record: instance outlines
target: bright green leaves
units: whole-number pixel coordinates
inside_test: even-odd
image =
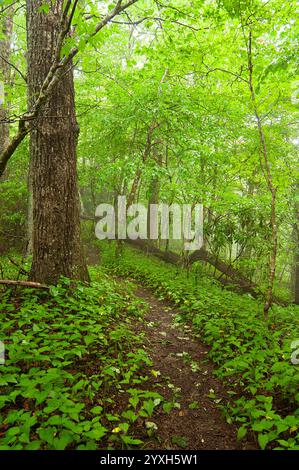
[[[133,277],[150,287],[162,298],[180,305],[181,313],[175,316],[176,326],[191,322],[194,330],[210,348],[209,356],[218,366],[216,374],[223,382],[228,384],[231,403],[225,405],[217,399],[214,390],[210,390],[208,397],[221,407],[229,423],[236,421],[240,427],[237,434],[238,441],[255,433],[260,449],[271,449],[279,444],[280,448],[298,449],[298,392],[299,378],[297,366],[291,365],[291,350],[289,338],[299,337],[298,306],[291,306],[287,308],[275,307],[275,318],[271,327],[264,322],[261,316],[262,305],[246,295],[240,295],[223,289],[202,271],[178,272],[176,267],[166,265],[152,258],[147,257],[130,249],[125,249],[121,258],[111,263],[111,256],[103,256],[108,260],[113,270],[119,274]],[[156,402],[155,397],[151,397],[146,404],[140,405],[140,396],[133,392],[130,401],[135,413],[138,408],[141,414],[150,417]],[[173,403],[163,403],[164,412],[171,412]],[[181,353],[186,363],[192,363],[186,354]],[[189,405],[189,409],[196,409],[198,403],[194,402]],[[107,245],[102,244],[103,250],[109,252]],[[286,416],[285,403],[288,403],[288,415]],[[240,397],[240,390],[244,390],[244,395]]]
[[[42,4],[39,8],[39,12],[43,13],[48,14],[50,10],[50,4],[45,2],[46,3],[42,3]]]
[[[224,7],[232,17],[238,16],[242,13],[246,12],[246,10],[249,10],[252,5],[252,1],[250,0],[218,0],[218,3]]]
[[[5,294],[1,300],[1,308],[6,319],[1,324],[0,336],[6,346],[6,363],[1,368],[0,385],[1,391],[0,406],[1,410],[0,423],[1,434],[0,449],[43,449],[62,450],[67,448],[94,449],[107,444],[127,447],[139,445],[141,441],[135,438],[131,425],[138,419],[142,420],[151,415],[162,399],[157,394],[130,388],[146,383],[152,364],[141,344],[141,338],[130,330],[130,321],[141,321],[145,305],[133,296],[131,288],[117,284],[99,269],[92,268],[92,276],[98,280],[89,286],[70,287],[69,279],[64,279],[48,293],[23,291],[16,308],[12,297]],[[120,432],[116,435],[111,430],[119,426]],[[140,407],[136,412],[133,404]],[[116,407],[119,413],[112,414]],[[119,404],[119,393],[123,398]]]

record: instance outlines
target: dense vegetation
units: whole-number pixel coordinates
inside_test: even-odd
[[[94,269],[92,275],[94,280],[89,287],[79,285],[70,289],[70,281],[65,279],[45,295],[29,290],[16,298],[8,291],[1,301],[1,310],[6,319],[1,324],[1,338],[7,345],[9,359],[1,376],[1,449],[49,449],[62,450],[67,447],[92,450],[99,448],[141,445],[142,441],[133,436],[143,427],[131,428],[139,416],[144,420],[151,417],[153,409],[162,402],[162,397],[154,390],[147,390],[144,386],[151,372],[151,361],[142,347],[141,337],[133,332],[130,323],[140,321],[144,306],[134,299],[130,291],[116,286],[115,282],[99,269]]]
[[[238,445],[251,445],[263,449],[299,449],[299,385],[298,362],[299,320],[298,78],[298,2],[294,0],[105,0],[0,0],[0,449],[101,449],[154,448],[167,441],[172,448],[193,448],[182,436],[161,440],[159,423],[163,415],[176,416],[181,405],[178,388],[159,372],[159,364],[153,364],[147,331],[151,303],[135,294],[141,285],[174,309],[173,323],[178,333],[189,325],[193,340],[207,349],[213,373],[222,385],[226,399],[218,399],[213,390],[208,395],[220,419],[236,430]],[[150,220],[146,220],[146,235],[137,240],[95,241],[96,209],[103,202],[117,209],[118,196],[126,196],[126,209],[139,202],[147,208],[154,204],[202,206],[203,213],[203,246],[188,252],[185,237],[163,237],[160,225],[157,240],[150,237]],[[176,228],[171,210],[168,219],[170,233]],[[182,352],[183,365],[188,368],[193,361]],[[189,411],[200,405],[191,403]]]
[[[251,298],[223,289],[219,283],[203,273],[201,265],[191,273],[129,249],[124,250],[120,259],[113,256],[114,247],[103,245],[102,250],[103,268],[91,268],[92,283],[88,287],[83,285],[71,286],[69,279],[64,279],[48,293],[41,293],[30,289],[21,295],[8,290],[1,300],[1,310],[6,317],[1,326],[1,338],[5,341],[8,357],[1,378],[1,449],[56,449],[75,448],[79,449],[153,447],[158,443],[155,431],[156,407],[161,408],[161,412],[168,413],[180,406],[177,394],[171,399],[163,395],[162,384],[167,378],[154,369],[148,353],[144,348],[144,338],[136,329],[141,330],[146,303],[135,298],[132,284],[116,282],[112,277],[133,278],[154,290],[158,296],[180,307],[174,319],[175,325],[191,324],[194,333],[209,346],[209,356],[217,366],[216,375],[227,385],[229,400],[223,404],[211,391],[209,398],[215,401],[228,423],[236,422],[238,426],[238,439],[242,440],[247,433],[253,434],[261,448],[298,449],[298,410],[298,369],[290,362],[291,340],[299,334],[298,307],[275,307],[268,325],[262,318],[262,303]],[[18,272],[8,264],[11,277]]]
[[[200,268],[193,273],[189,274],[174,267],[171,268],[143,255],[128,251],[117,262],[112,264],[117,273],[135,278],[156,291],[158,295],[180,306],[180,312],[174,320],[180,323],[191,322],[194,330],[210,347],[209,355],[218,366],[217,375],[227,382],[233,400],[224,411],[228,419],[235,419],[242,424],[239,430],[239,438],[244,437],[248,429],[255,431],[258,435],[258,442],[263,449],[270,443],[277,440],[281,448],[298,448],[299,400],[298,387],[299,383],[298,370],[289,360],[292,339],[299,336],[299,307],[275,308],[269,324],[265,324],[261,316],[262,304],[247,296],[243,296],[221,289],[220,285],[212,279],[203,276]],[[111,255],[107,261],[111,266]]]

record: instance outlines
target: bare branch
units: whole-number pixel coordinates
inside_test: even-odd
[[[14,64],[10,62],[1,55],[0,54],[0,59],[2,60],[11,67],[15,70],[16,70],[18,74],[19,74],[22,78],[27,84],[27,79],[26,77]]]

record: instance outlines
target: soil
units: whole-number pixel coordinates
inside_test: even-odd
[[[127,280],[136,285],[135,295],[147,303],[149,307],[143,322],[138,327],[140,333],[140,327],[145,334],[144,341],[147,351],[153,362],[152,368],[160,373],[156,380],[152,376],[152,382],[162,384],[162,389],[157,390],[169,401],[173,400],[174,390],[178,390],[176,401],[181,407],[173,409],[168,415],[161,409],[155,412],[152,420],[158,427],[156,435],[145,444],[148,449],[174,450],[178,449],[191,450],[255,450],[260,449],[251,435],[241,441],[237,440],[238,425],[228,424],[220,408],[221,404],[227,403],[230,399],[226,388],[214,374],[215,366],[207,357],[209,348],[194,335],[190,326],[175,325],[174,317],[179,311],[173,304],[157,298],[148,288],[138,285],[134,279],[118,278],[123,282]],[[89,255],[89,264],[96,264],[100,261],[92,251]],[[168,384],[173,384],[171,389]]]
[[[207,358],[208,348],[192,335],[191,327],[174,326],[173,317],[177,312],[172,305],[162,300],[157,299],[148,289],[138,286],[135,291],[136,296],[144,300],[150,305],[145,318],[145,346],[153,362],[153,369],[160,372],[161,377],[167,378],[160,393],[165,397],[170,400],[174,390],[179,389],[176,401],[180,404],[180,408],[175,408],[168,414],[162,411],[155,413],[153,420],[157,426],[157,441],[151,446],[162,449],[213,450],[240,450],[257,449],[256,444],[249,439],[238,442],[236,437],[238,428],[234,425],[227,423],[218,405],[228,400],[227,391],[220,381],[213,373],[214,367],[211,361]],[[174,385],[169,389],[169,383]]]

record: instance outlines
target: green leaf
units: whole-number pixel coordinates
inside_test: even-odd
[[[40,6],[38,11],[41,13],[43,13],[48,14],[50,10],[50,5],[47,3],[45,3]]]
[[[247,428],[243,426],[244,427],[240,427],[238,430],[237,436],[237,440],[239,441],[245,437],[247,433]]]
[[[54,429],[56,428],[46,428],[44,429],[40,429],[38,430],[38,434],[41,440],[47,442],[47,443],[52,445],[53,443],[54,438],[56,430]]]
[[[55,450],[64,450],[74,439],[74,435],[73,433],[69,431],[63,430],[59,435],[59,437],[58,438],[54,438],[53,442],[53,446]]]
[[[143,444],[143,441],[134,438],[130,436],[122,435],[121,434],[121,438],[123,442],[127,445],[139,445]]]
[[[259,434],[258,437],[258,441],[260,446],[262,450],[266,450],[265,449],[268,443],[268,435],[264,434]]]
[[[41,447],[42,442],[40,440],[36,440],[31,442],[26,446],[26,450],[39,450]]]
[[[101,414],[101,413],[103,409],[104,408],[100,406],[97,406],[93,407],[90,411],[92,412],[90,413],[97,414]]]

